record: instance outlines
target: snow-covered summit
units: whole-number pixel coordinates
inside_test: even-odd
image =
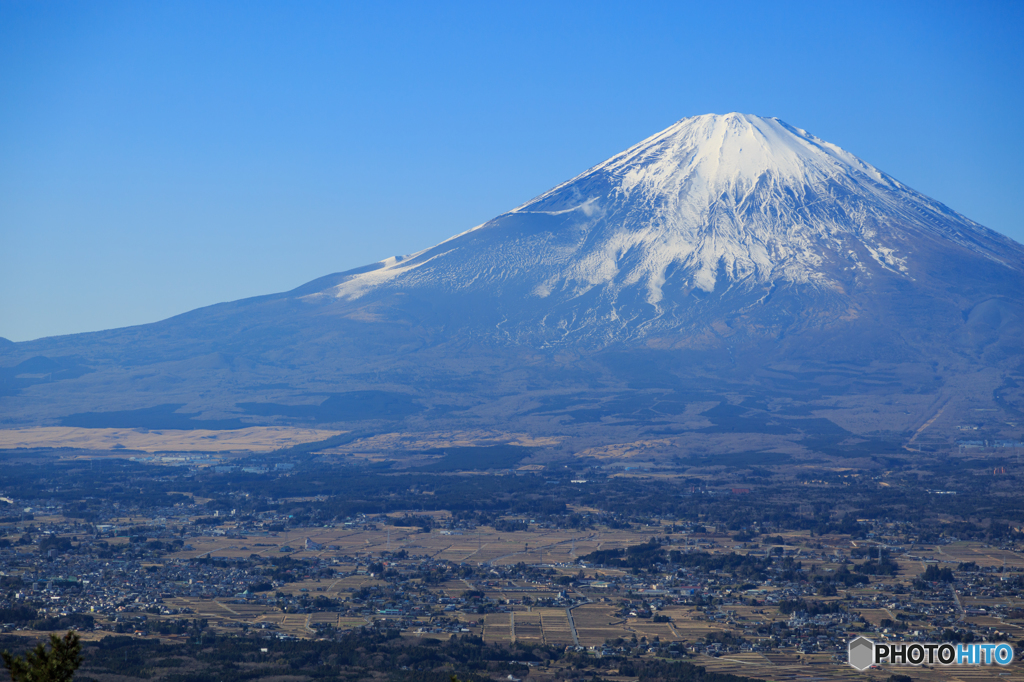
[[[723,115],[706,115],[684,119],[570,181],[566,186],[595,173],[611,173],[621,178],[620,189],[628,196],[636,192],[645,197],[684,197],[691,202],[701,199],[711,201],[725,193],[742,196],[752,191],[759,182],[766,181],[778,187],[821,184],[838,175],[863,175],[891,190],[903,187],[886,175],[840,148],[775,119],[736,113]],[[535,204],[559,192],[563,185],[531,202]]]
[[[779,286],[806,287],[825,294],[841,292],[878,276],[915,279],[929,267],[919,256],[933,247],[962,249],[1009,268],[1020,269],[1020,246],[916,192],[844,150],[777,119],[732,113],[686,118],[518,208],[423,252],[382,262],[377,269],[355,275],[318,295],[353,301],[381,289],[426,289],[446,292],[473,291],[497,298],[512,296],[543,325],[553,325],[564,332],[594,330],[602,322],[648,328],[690,316],[691,296],[726,290],[744,291],[757,297]]]

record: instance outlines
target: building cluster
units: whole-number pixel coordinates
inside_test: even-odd
[[[266,541],[291,520],[273,511],[236,518],[232,509],[214,511],[212,518],[233,518],[229,526],[213,525],[190,504],[160,508],[141,519],[115,504],[92,522],[38,522],[35,517],[63,519],[59,508],[43,500],[22,508],[18,520],[3,524],[0,539],[0,628],[5,630],[74,628],[161,635],[206,625],[182,601],[215,600],[224,605],[260,606],[285,614],[337,614],[336,618],[309,619],[309,635],[330,636],[343,620],[382,621],[405,631],[421,633],[466,633],[488,615],[530,607],[571,608],[596,601],[615,606],[624,622],[671,622],[682,606],[690,619],[711,625],[705,638],[685,643],[649,640],[606,645],[608,654],[638,647],[665,653],[718,655],[743,651],[827,653],[841,661],[851,634],[867,632],[882,640],[937,641],[951,636],[990,641],[1008,640],[1008,629],[990,623],[1022,615],[1006,601],[983,608],[964,604],[1020,596],[1024,576],[1018,569],[957,564],[949,567],[914,537],[908,524],[888,524],[866,533],[852,549],[806,542],[800,546],[747,543],[671,525],[685,537],[674,541],[676,559],[633,570],[579,560],[565,564],[502,565],[455,563],[401,551],[353,556],[305,536],[300,550],[319,554],[292,558],[291,549]],[[884,565],[883,555],[935,566],[933,580],[895,581],[874,577],[840,585],[836,576],[857,560]],[[235,557],[201,555],[182,558],[199,536],[219,535],[237,539]],[[739,553],[758,567],[755,573],[703,566],[679,558]],[[375,529],[387,519],[358,516],[342,522],[348,530]],[[231,626],[275,631],[274,623],[234,619]],[[436,531],[456,535],[472,525],[454,520]],[[889,614],[881,623],[869,623],[863,612]],[[342,591],[328,586],[354,576],[353,586]],[[982,617],[989,625],[970,624],[971,617]]]

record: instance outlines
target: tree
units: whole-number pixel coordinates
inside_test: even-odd
[[[931,582],[953,582],[955,578],[951,569],[947,567],[940,569],[934,564],[930,564],[921,576],[924,581]]]
[[[0,653],[5,667],[9,670],[12,682],[71,682],[74,674],[82,662],[80,638],[76,632],[70,630],[62,637],[50,635],[50,650],[46,649],[45,645],[41,642],[23,657],[14,657],[7,650]]]

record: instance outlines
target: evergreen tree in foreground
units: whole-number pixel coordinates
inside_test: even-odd
[[[71,682],[75,672],[82,663],[80,638],[76,632],[70,630],[62,637],[50,635],[50,647],[48,651],[42,642],[23,657],[14,657],[7,650],[0,653],[5,667],[9,670],[12,682]]]

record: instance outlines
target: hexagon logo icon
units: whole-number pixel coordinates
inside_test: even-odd
[[[848,649],[848,661],[851,666],[860,671],[867,669],[873,664],[874,654],[874,645],[873,641],[861,636],[849,642]]]

